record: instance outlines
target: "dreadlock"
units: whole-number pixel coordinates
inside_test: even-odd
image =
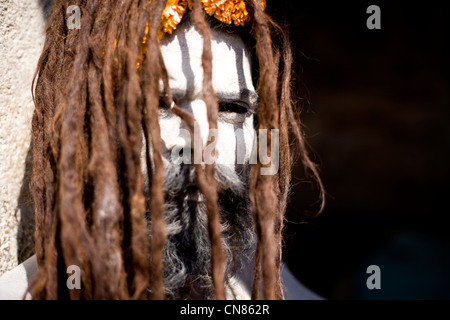
[[[126,0],[120,1],[98,0],[56,0],[46,27],[46,39],[33,82],[33,96],[35,107],[32,123],[33,166],[32,183],[36,225],[35,237],[38,271],[29,288],[33,299],[164,299],[163,276],[163,249],[166,241],[163,191],[164,173],[158,112],[160,105],[160,80],[164,85],[164,98],[169,106],[173,102],[171,90],[159,43],[161,16],[167,2],[162,0]],[[294,146],[289,137],[292,132],[304,166],[311,171],[320,186],[323,210],[324,192],[316,167],[308,156],[298,118],[291,100],[291,75],[292,55],[288,41],[280,27],[263,11],[259,0],[248,0],[247,4],[251,22],[246,31],[252,40],[257,88],[260,98],[257,117],[257,129],[268,129],[267,146],[271,145],[270,129],[279,129],[280,169],[276,176],[261,175],[262,163],[252,165],[250,176],[250,197],[257,241],[252,298],[257,300],[261,281],[264,299],[283,299],[280,272],[283,222],[289,188]],[[211,272],[216,299],[225,299],[224,274],[226,259],[221,246],[221,230],[214,165],[194,164],[199,189],[204,196],[207,210],[209,240],[211,247]],[[203,93],[210,129],[217,129],[218,105],[212,84],[211,22],[201,8],[200,0],[193,0],[193,20],[204,40],[202,62],[204,72]],[[78,265],[82,271],[83,290],[67,290],[65,269],[70,265]],[[69,30],[65,24],[68,5],[78,5],[83,11],[80,30]],[[192,115],[174,104],[170,111],[183,120],[192,133],[197,125]],[[142,168],[146,168],[149,183],[148,194],[144,194]],[[145,145],[145,163],[141,163],[141,145]],[[149,224],[144,217],[147,209],[151,213]],[[151,236],[147,236],[150,222]]]

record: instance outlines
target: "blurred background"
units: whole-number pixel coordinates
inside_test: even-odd
[[[297,94],[303,107],[302,115],[308,141],[318,163],[327,192],[327,204],[324,213],[317,218],[304,216],[302,208],[314,204],[317,194],[313,184],[305,180],[304,170],[299,166],[295,169],[285,237],[286,241],[285,261],[296,276],[309,288],[328,299],[450,299],[450,234],[449,229],[450,125],[449,46],[450,34],[446,11],[434,1],[418,5],[404,1],[341,1],[330,4],[316,1],[277,1],[278,9],[288,14],[291,37],[295,49]],[[367,7],[373,3],[381,8],[381,30],[370,30],[366,27]],[[365,283],[369,276],[366,272],[369,265],[378,265],[381,270],[381,290],[369,290]]]

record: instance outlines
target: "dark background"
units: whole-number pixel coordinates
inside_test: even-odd
[[[448,206],[450,167],[450,135],[449,50],[447,45],[450,35],[446,10],[436,1],[424,2],[420,5],[404,1],[337,1],[330,3],[315,1],[276,1],[281,10],[288,13],[288,26],[295,51],[297,95],[303,108],[302,116],[307,138],[315,159],[320,165],[321,174],[327,191],[327,204],[324,213],[316,218],[304,217],[302,209],[317,199],[313,185],[305,179],[304,170],[298,166],[294,171],[295,186],[292,190],[285,236],[286,242],[285,261],[299,279],[312,290],[329,299],[450,299],[450,263],[449,210]],[[370,30],[366,27],[367,7],[373,3],[381,8],[381,30]],[[381,270],[381,290],[369,290],[366,285],[368,265],[377,264]]]

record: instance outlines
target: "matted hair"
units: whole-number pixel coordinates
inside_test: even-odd
[[[33,166],[32,185],[36,222],[35,241],[38,270],[30,286],[30,293],[34,299],[164,299],[162,251],[165,240],[163,181],[164,175],[158,114],[160,96],[159,83],[162,79],[167,105],[173,100],[158,38],[162,13],[167,0],[127,0],[118,1],[100,0],[56,0],[46,28],[46,39],[33,84],[35,108],[32,123]],[[291,95],[291,77],[292,53],[285,34],[262,9],[260,0],[250,0],[246,3],[251,20],[244,30],[255,44],[249,48],[255,61],[257,91],[260,97],[257,115],[257,129],[279,129],[280,151],[280,166],[277,175],[260,175],[263,166],[259,161],[251,167],[249,192],[257,241],[252,298],[257,300],[261,280],[264,299],[283,299],[280,272],[283,222],[290,182],[293,150],[298,149],[303,166],[310,171],[319,184],[321,195],[321,212],[324,202],[323,187],[315,165],[308,157],[298,116]],[[208,220],[208,231],[211,247],[211,274],[217,299],[225,299],[224,280],[225,257],[221,245],[221,232],[217,188],[214,176],[215,166],[196,164],[195,169],[199,190],[204,194]],[[218,104],[212,85],[211,23],[201,8],[200,0],[193,0],[193,21],[203,37],[203,97],[206,104],[210,129],[217,128]],[[78,5],[82,10],[81,29],[69,30],[66,25],[66,12],[69,5]],[[66,268],[70,265],[80,266],[83,290],[68,290]],[[192,115],[175,105],[172,111],[184,121],[192,133],[196,124]],[[141,157],[142,145],[146,148],[145,163],[149,180],[148,194],[144,194]],[[150,212],[151,237],[144,215],[147,208]],[[266,141],[270,151],[271,134]],[[291,142],[292,135],[297,143]]]

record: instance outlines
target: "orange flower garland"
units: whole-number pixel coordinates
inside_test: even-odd
[[[183,16],[187,9],[189,0],[169,0],[167,3],[162,15],[162,31],[166,33],[172,34],[173,31],[181,21]]]
[[[227,24],[233,23],[237,26],[244,26],[250,19],[244,0],[200,0],[203,6],[205,11],[208,15],[213,16],[220,21]],[[173,31],[181,21],[184,14],[188,8],[192,10],[192,4],[191,0],[169,0],[163,12],[162,19],[162,24],[161,31],[167,33],[172,34]],[[261,6],[264,11],[266,7],[266,0],[261,0]]]

